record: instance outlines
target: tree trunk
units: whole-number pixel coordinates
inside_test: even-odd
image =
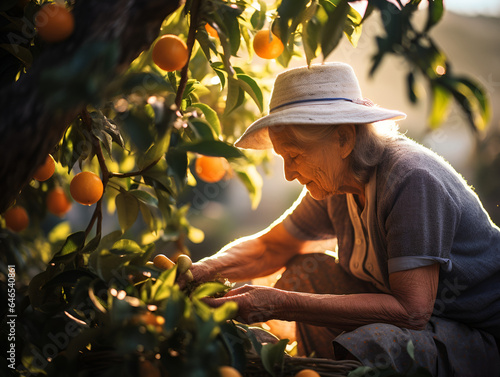
[[[106,79],[96,80],[98,93],[104,93],[112,80],[125,71],[133,60],[143,51],[148,48],[157,36],[163,20],[180,6],[183,0],[81,0],[76,2],[73,11],[75,18],[75,29],[71,37],[63,42],[47,46],[28,71],[19,80],[0,90],[0,213],[3,213],[16,198],[24,186],[29,183],[37,167],[44,162],[46,155],[51,152],[61,139],[67,127],[71,122],[88,103],[83,100],[73,101],[54,108],[54,98],[65,99],[65,94],[79,89],[72,86],[73,81],[57,80],[47,88],[46,72],[68,64],[75,65],[75,55],[88,45],[100,42],[116,42],[118,46],[118,63],[112,67],[112,71],[98,71],[107,69],[104,64],[92,68],[91,77],[81,77],[80,81],[88,85],[87,81],[104,74]],[[99,103],[103,98],[95,98]],[[41,89],[41,82],[46,83]]]

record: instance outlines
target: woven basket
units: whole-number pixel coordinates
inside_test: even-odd
[[[359,361],[343,360],[335,360],[320,358],[292,357],[285,357],[282,369],[277,365],[274,370],[276,376],[288,377],[292,377],[301,370],[306,369],[311,369],[317,372],[323,377],[343,377],[347,376],[349,372],[363,365]],[[269,373],[265,369],[260,358],[258,357],[249,357],[247,361],[247,365],[245,370],[244,377],[258,377],[269,376]]]

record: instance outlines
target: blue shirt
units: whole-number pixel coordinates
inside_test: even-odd
[[[375,260],[382,277],[383,291],[390,291],[389,273],[411,269],[434,263],[441,263],[438,290],[433,315],[455,320],[489,332],[500,339],[500,230],[490,219],[477,196],[460,174],[438,155],[404,136],[400,136],[386,148],[382,161],[376,168],[376,193],[373,197],[367,196],[365,205],[374,208],[368,214],[366,225],[373,251],[371,261]],[[322,200],[315,200],[307,193],[284,221],[284,225],[291,234],[300,239],[326,239],[337,238],[339,262],[344,269],[352,274],[350,263],[355,245],[355,233],[349,213],[347,195],[335,195]]]

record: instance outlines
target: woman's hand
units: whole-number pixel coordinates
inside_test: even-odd
[[[249,285],[245,285],[230,291],[223,297],[219,298],[204,298],[203,301],[213,307],[218,307],[228,301],[235,301],[238,305],[238,315],[237,320],[248,324],[262,322],[272,319],[278,319],[279,314],[285,310],[290,299],[288,294],[289,292],[270,287]]]

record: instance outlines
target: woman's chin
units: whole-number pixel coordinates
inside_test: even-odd
[[[318,187],[314,182],[310,182],[305,185],[305,186],[312,198],[316,200],[321,200],[331,195],[330,193],[326,192]]]

